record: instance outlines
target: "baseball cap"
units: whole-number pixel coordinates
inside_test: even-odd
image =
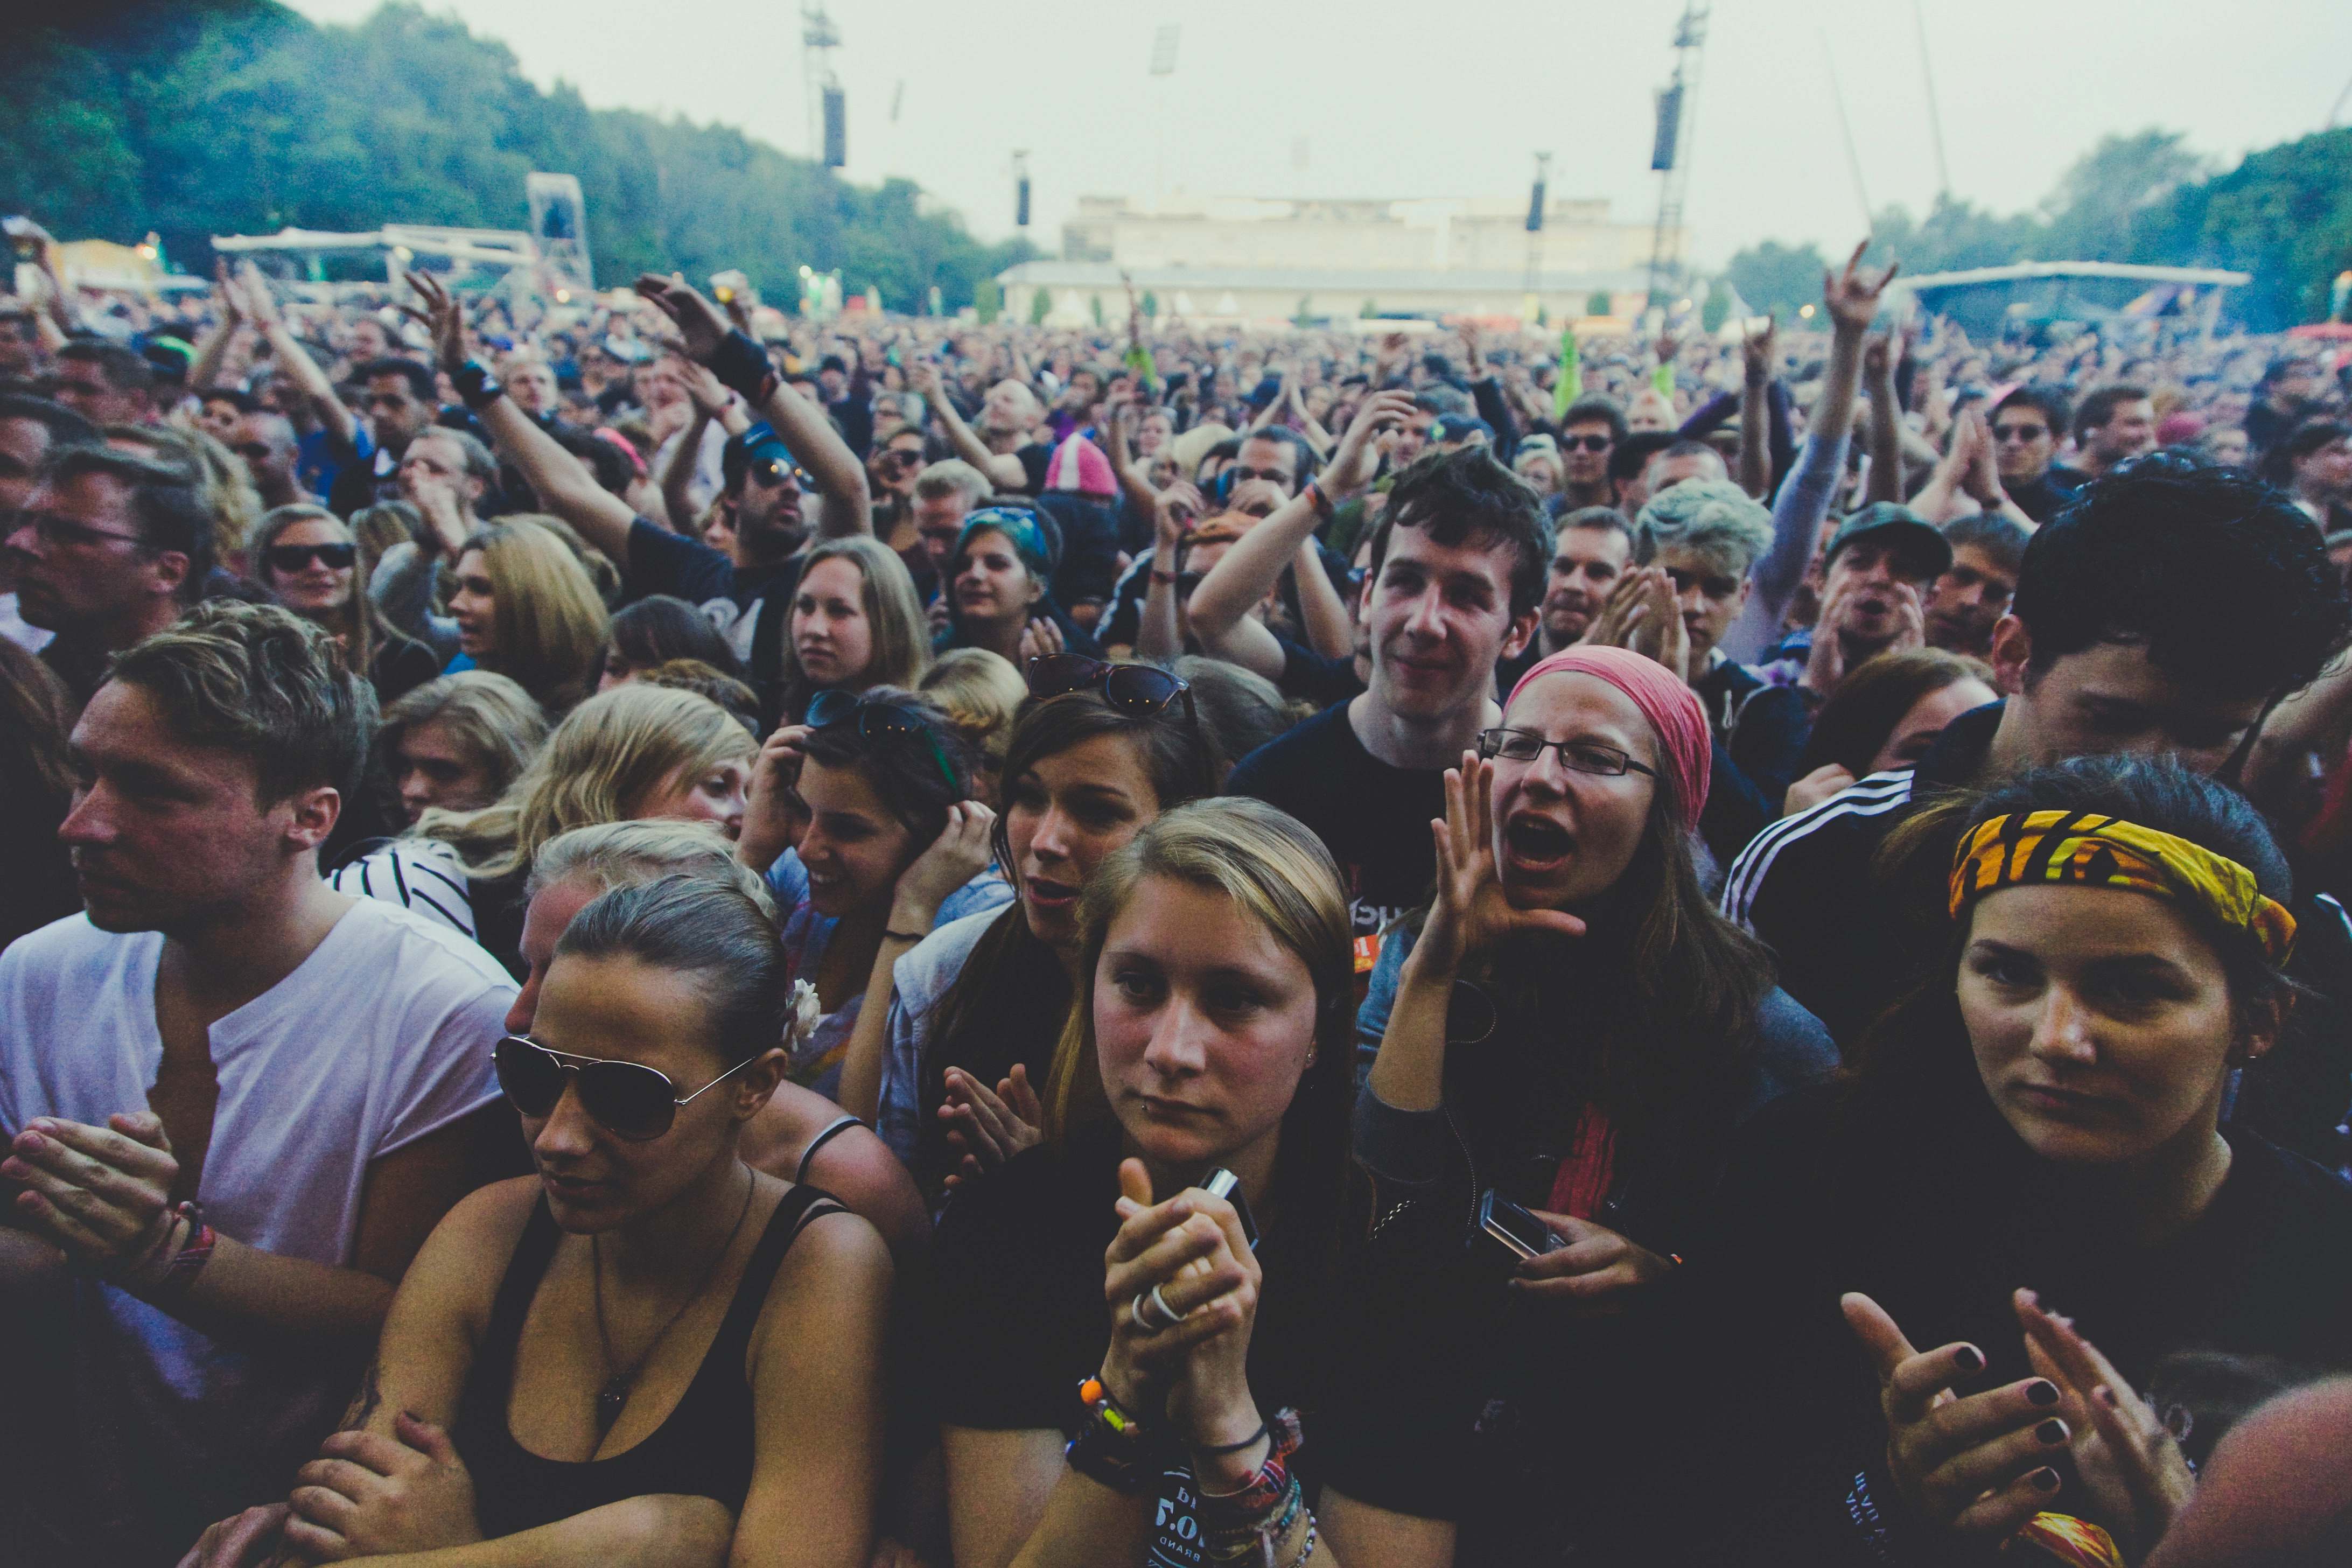
[[[772,459],[793,470],[801,468],[788,446],[771,426],[763,421],[728,439],[722,449],[721,465],[724,489],[735,490],[754,463]]]
[[[1460,442],[1475,437],[1481,438],[1489,446],[1493,445],[1496,434],[1493,426],[1481,418],[1470,416],[1448,415],[1433,423],[1429,439],[1440,443]]]
[[[1824,568],[1845,546],[1864,536],[1875,536],[1895,549],[1906,575],[1924,578],[1937,576],[1952,563],[1951,546],[1939,531],[1910,509],[1895,502],[1878,501],[1845,517],[1833,535],[1825,558]]]

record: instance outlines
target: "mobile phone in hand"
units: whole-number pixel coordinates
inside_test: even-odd
[[[1235,1210],[1250,1249],[1255,1252],[1259,1245],[1259,1235],[1244,1196],[1239,1189],[1239,1179],[1234,1173],[1222,1167],[1211,1170],[1202,1184],[1202,1190],[1229,1203]]]
[[[1509,1268],[1566,1246],[1567,1242],[1549,1230],[1532,1212],[1499,1195],[1493,1188],[1483,1193],[1477,1207],[1476,1225],[1468,1245]]]

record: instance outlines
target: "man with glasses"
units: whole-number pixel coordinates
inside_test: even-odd
[[[1953,520],[1941,528],[1952,558],[1929,589],[1924,605],[1926,642],[1930,647],[1979,658],[1990,654],[1994,629],[2011,602],[2029,532],[2012,520],[1998,513],[1979,513]]]
[[[73,446],[50,454],[11,521],[3,548],[16,579],[23,619],[56,635],[40,654],[79,707],[95,691],[112,655],[172,625],[197,597],[213,563],[213,518],[183,469],[101,446]]]
[[[0,1271],[57,1320],[0,1343],[0,1382],[16,1415],[0,1435],[0,1514],[33,1534],[10,1544],[36,1561],[172,1562],[209,1521],[283,1496],[287,1474],[310,1456],[356,1385],[396,1285],[420,1244],[502,1144],[511,1165],[515,1121],[497,1102],[489,1062],[516,987],[476,945],[388,903],[339,894],[319,877],[318,855],[363,773],[375,707],[365,680],[344,667],[331,635],[277,607],[218,603],[124,653],[78,722],[71,741],[79,783],[59,836],[71,848],[86,912],[49,924],[0,954]]]
[[[0,542],[14,530],[16,515],[34,488],[40,470],[52,451],[69,446],[98,446],[101,439],[97,428],[70,409],[47,400],[16,395],[0,395]],[[0,550],[0,633],[28,651],[40,653],[53,638],[54,633],[24,621],[16,589],[16,565],[4,548]]]
[[[2073,499],[2080,481],[2065,482],[2072,470],[2053,469],[2061,436],[2066,428],[2068,413],[2063,397],[2053,388],[2024,385],[2004,395],[1991,411],[1990,427],[1995,446],[1995,461],[2001,488],[2026,515],[2038,524],[2046,521]]]

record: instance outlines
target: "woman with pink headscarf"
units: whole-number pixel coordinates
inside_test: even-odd
[[[1636,1521],[1645,1424],[1669,1418],[1645,1394],[1634,1336],[1705,1215],[1731,1130],[1770,1098],[1834,1069],[1834,1047],[1818,1021],[1777,989],[1767,951],[1719,915],[1699,886],[1691,846],[1710,779],[1708,723],[1690,689],[1654,662],[1622,648],[1579,647],[1539,661],[1514,688],[1500,721],[1445,778],[1446,819],[1432,823],[1438,865],[1433,901],[1387,939],[1359,1021],[1360,1061],[1370,1066],[1357,1104],[1357,1152],[1376,1181],[1383,1223],[1370,1247],[1375,1306],[1376,1400],[1320,1429],[1340,1506],[1454,1525],[1454,1561],[1554,1561],[1570,1540],[1598,1561],[1634,1561],[1640,1544],[1612,1534],[1612,1521]],[[1530,1443],[1541,1444],[1540,1484],[1529,1484]]]

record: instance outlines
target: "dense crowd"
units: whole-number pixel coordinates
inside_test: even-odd
[[[1891,278],[1854,255],[1808,319],[1652,336],[1248,328],[1126,316],[1097,331],[857,314],[812,322],[648,274],[627,297],[291,289],[247,268],[178,302],[63,287],[41,254],[0,309],[0,1558],[28,1564],[1004,1564],[2324,1563],[2352,1552],[2352,433],[2347,357],[2154,317],[1973,340],[1946,321],[1879,327]]]

